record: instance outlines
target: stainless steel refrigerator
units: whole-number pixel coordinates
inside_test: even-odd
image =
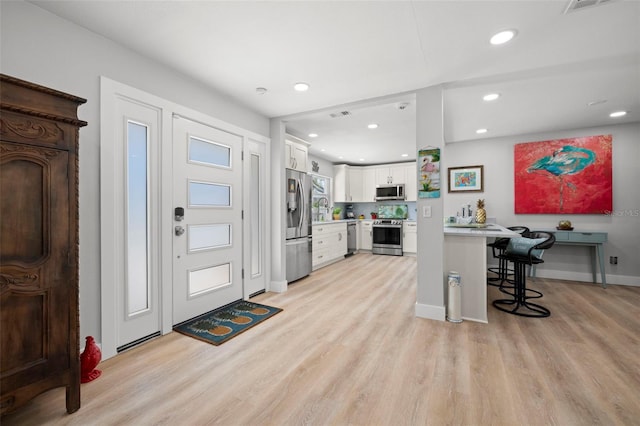
[[[309,275],[312,265],[312,239],[311,206],[311,178],[305,173],[287,169],[286,174],[286,207],[287,213],[286,248],[286,279],[289,283]]]

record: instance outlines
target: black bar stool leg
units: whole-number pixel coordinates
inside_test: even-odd
[[[499,299],[492,302],[492,305],[497,309],[511,314],[528,317],[537,317],[541,318],[550,316],[550,311],[546,308],[540,305],[528,301],[531,297],[527,297],[526,280],[526,264],[518,261],[514,261],[514,291],[512,299]]]

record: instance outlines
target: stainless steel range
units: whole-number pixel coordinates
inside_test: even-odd
[[[403,220],[399,219],[378,219],[373,222],[372,229],[373,233],[372,240],[372,253],[376,254],[403,256]]]

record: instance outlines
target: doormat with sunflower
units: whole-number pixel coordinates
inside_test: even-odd
[[[282,309],[242,300],[239,300],[221,308],[195,318],[174,327],[174,330],[186,335],[215,345],[219,345],[225,342],[274,315],[282,311]]]

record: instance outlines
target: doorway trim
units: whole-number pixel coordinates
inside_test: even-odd
[[[112,213],[115,209],[122,208],[124,201],[123,189],[116,186],[113,178],[116,150],[114,145],[123,138],[117,134],[114,122],[118,119],[115,106],[118,99],[123,98],[155,108],[160,112],[160,127],[157,132],[160,136],[160,183],[159,187],[160,199],[160,264],[157,268],[159,279],[160,331],[163,335],[172,331],[172,320],[173,232],[173,199],[172,116],[176,114],[243,137],[243,152],[251,141],[265,144],[265,151],[270,152],[270,139],[239,127],[132,87],[101,76],[100,81],[100,229],[101,299],[101,334],[100,341],[103,359],[107,359],[117,354],[117,320],[116,305],[118,272],[116,269],[118,253],[122,252],[121,242],[114,238],[115,221]],[[266,276],[270,277],[271,255],[267,249],[264,254],[264,264]],[[266,196],[263,211],[270,212],[269,196]],[[270,247],[271,233],[265,230],[266,247]],[[243,265],[246,269],[248,259],[243,258]],[[270,177],[270,170],[266,170],[266,177]],[[272,167],[267,160],[265,167]],[[247,166],[247,162],[243,162],[243,169]],[[271,217],[266,217],[267,224]],[[265,187],[270,188],[269,181]],[[245,173],[241,171],[244,180]]]

